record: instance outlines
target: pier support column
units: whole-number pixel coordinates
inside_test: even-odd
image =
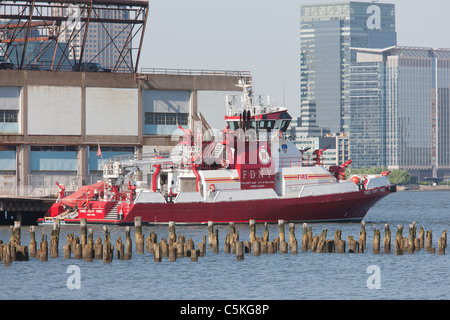
[[[17,161],[16,166],[16,172],[17,186],[22,188],[28,186],[29,184],[29,180],[28,178],[30,170],[30,147],[27,145],[21,145],[23,146],[18,146],[16,149],[16,157]]]
[[[85,146],[79,146],[78,149],[77,159],[78,163],[78,175],[81,179],[79,181],[79,186],[81,187],[82,185],[91,184],[91,181],[86,181],[88,174],[87,147]]]

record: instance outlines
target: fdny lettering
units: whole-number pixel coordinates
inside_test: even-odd
[[[258,178],[256,179],[266,178],[270,178],[270,174],[268,174],[264,175],[264,172],[261,170],[254,170],[251,169],[247,170],[242,170],[242,180],[253,179]]]
[[[298,180],[307,180],[308,178],[308,174],[298,174]]]

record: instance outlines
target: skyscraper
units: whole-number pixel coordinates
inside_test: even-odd
[[[383,48],[396,45],[395,16],[395,4],[346,1],[343,2],[301,5],[301,100],[312,100],[316,101],[317,122],[319,126],[327,127],[333,132],[349,132],[350,110],[350,100],[349,96],[350,82],[350,63],[356,59],[351,50],[352,47],[367,48]]]
[[[352,64],[351,88],[350,92],[351,98],[351,157],[355,166],[369,166],[366,159],[371,156],[376,165],[385,165],[392,169],[406,169],[419,178],[450,176],[450,49],[440,49],[409,47],[391,47],[383,49],[355,49],[356,62]]]
[[[78,19],[80,17],[87,17],[87,12],[81,10],[81,8],[75,5],[62,4],[61,8],[55,9],[65,13],[70,18],[66,21],[62,21],[61,26],[62,30],[59,41],[70,43],[67,54],[70,59],[79,62],[84,40],[83,62],[95,62],[112,69],[119,71],[133,69],[131,49],[131,39],[129,34],[131,27],[124,23],[112,23],[90,22],[87,29]],[[98,9],[93,12],[94,18],[111,19],[127,19],[130,13],[125,10],[121,10],[120,6],[107,6],[103,9]],[[88,30],[85,40],[84,33]]]

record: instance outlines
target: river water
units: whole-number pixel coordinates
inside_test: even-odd
[[[190,300],[295,300],[316,299],[325,300],[420,299],[450,299],[450,248],[445,255],[431,254],[423,249],[413,254],[395,255],[392,245],[392,253],[374,255],[372,251],[373,225],[381,230],[381,238],[384,238],[384,223],[390,223],[393,241],[398,225],[404,225],[403,236],[408,236],[408,225],[414,221],[418,227],[433,231],[433,246],[437,247],[437,239],[450,224],[450,192],[440,191],[412,191],[395,193],[381,200],[365,217],[367,236],[367,250],[361,254],[350,254],[301,252],[302,224],[296,224],[296,236],[299,242],[299,254],[263,254],[255,258],[252,254],[246,254],[244,260],[238,262],[233,254],[224,254],[223,246],[225,237],[229,230],[227,225],[214,226],[219,230],[219,254],[209,251],[195,263],[188,258],[183,258],[171,263],[165,257],[161,263],[155,263],[150,252],[139,256],[134,252],[131,260],[126,261],[114,259],[111,263],[103,263],[100,259],[92,262],[63,258],[62,248],[68,233],[80,234],[79,227],[61,227],[59,258],[49,258],[47,263],[35,259],[25,262],[14,262],[8,266],[0,262],[0,300],[9,299],[53,300],[60,299],[109,300],[113,299]],[[314,234],[320,234],[323,229],[328,229],[328,239],[332,239],[336,229],[342,229],[342,240],[352,235],[357,241],[361,226],[357,223],[334,224],[316,223],[311,225]],[[192,238],[197,245],[208,234],[207,226],[176,226],[177,235],[186,234],[186,239]],[[168,226],[144,226],[143,231],[146,236],[153,230],[158,234],[158,241],[163,237],[168,238]],[[118,236],[125,240],[125,227],[110,227],[111,238],[114,243]],[[242,242],[249,239],[249,225],[236,225]],[[6,243],[11,235],[9,226],[0,226],[0,240]],[[29,245],[29,226],[22,226],[22,244]],[[278,236],[278,225],[269,225],[270,240]],[[101,226],[93,226],[94,238],[105,237]],[[40,242],[42,227],[36,226],[36,242]],[[257,224],[257,235],[262,236],[264,226]],[[46,233],[50,239],[50,227],[45,227]],[[134,248],[134,231],[132,227],[133,246]],[[286,240],[288,235],[288,226],[286,226]]]

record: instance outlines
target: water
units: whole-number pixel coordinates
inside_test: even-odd
[[[63,258],[62,245],[66,243],[66,234],[71,233],[80,234],[79,227],[61,227],[60,257],[56,259],[49,257],[48,263],[33,259],[27,262],[14,262],[8,266],[0,263],[0,299],[95,299],[108,300],[112,299],[205,300],[239,300],[362,299],[450,299],[450,249],[443,255],[431,254],[422,249],[414,254],[394,255],[392,247],[392,254],[372,255],[372,225],[375,224],[384,237],[384,223],[390,223],[393,239],[399,224],[404,226],[403,236],[408,236],[408,225],[414,220],[418,227],[433,231],[433,246],[437,247],[437,240],[444,229],[448,229],[450,220],[450,192],[397,192],[380,201],[366,216],[367,248],[364,254],[323,254],[299,251],[297,255],[266,254],[258,257],[248,253],[243,261],[237,261],[234,255],[223,253],[224,239],[229,230],[228,226],[215,226],[219,231],[219,254],[210,251],[195,264],[188,258],[179,259],[173,264],[165,257],[161,263],[155,263],[151,254],[138,255],[134,252],[131,260],[125,261],[114,259],[111,264],[96,260],[92,262]],[[314,234],[320,234],[323,229],[328,229],[328,239],[332,239],[336,229],[342,229],[342,240],[351,235],[357,240],[359,236],[360,224],[355,223],[335,224],[311,224]],[[207,233],[207,226],[177,226],[177,234],[192,238],[197,245]],[[79,266],[81,278],[80,289],[69,289],[67,282],[72,273],[66,273],[71,265]],[[367,271],[369,266],[379,267],[379,289],[369,289],[367,282],[374,273]],[[143,226],[146,237],[153,229],[159,238],[168,236],[168,226]],[[125,240],[125,227],[110,227],[112,242],[120,235]],[[248,225],[237,225],[241,241],[247,241],[249,236]],[[0,239],[7,243],[10,236],[10,227],[0,226]],[[29,244],[29,227],[23,226],[22,231],[22,244]],[[278,225],[269,225],[270,239],[278,236]],[[301,249],[302,225],[296,224],[296,235]],[[94,238],[105,236],[101,227],[94,226]],[[36,228],[36,241],[40,242],[42,227]],[[262,236],[263,226],[257,224],[257,235]],[[49,238],[50,227],[46,227],[46,232]],[[286,239],[289,233],[286,225]]]

